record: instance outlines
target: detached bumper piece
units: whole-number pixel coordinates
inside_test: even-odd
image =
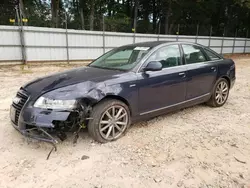
[[[47,156],[47,160],[48,160],[53,150],[57,151],[57,149],[56,145],[58,142],[55,138],[44,129],[40,127],[33,127],[22,130],[20,129],[12,122],[14,128],[18,131],[23,135],[29,138],[35,139],[41,141],[49,143],[53,146],[51,150],[50,151]]]
[[[39,127],[33,127],[27,128],[23,130],[18,128],[18,126],[17,126],[12,122],[14,128],[18,131],[23,135],[27,137],[41,141],[47,142],[49,143],[56,144],[58,143],[57,139],[56,139],[43,128]]]

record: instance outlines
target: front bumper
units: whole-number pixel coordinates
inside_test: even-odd
[[[59,111],[47,110],[31,107],[24,108],[21,111],[17,122],[15,122],[14,116],[10,113],[11,120],[13,127],[23,135],[30,138],[46,142],[53,143],[58,143],[57,138],[56,140],[54,136],[51,135],[56,134],[54,121],[66,121],[68,118],[71,112],[65,111]],[[15,114],[15,110],[11,109],[10,111]],[[13,105],[10,107],[15,109]]]

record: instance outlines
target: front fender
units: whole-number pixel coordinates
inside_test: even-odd
[[[98,83],[91,81],[87,81],[80,83],[64,87],[45,93],[43,96],[51,99],[66,100],[70,100],[72,99],[79,100],[86,97],[91,96],[97,99],[103,95],[100,88],[105,88],[105,84],[103,83]],[[98,91],[98,92],[95,91],[99,90]]]
[[[92,106],[96,104],[108,96],[116,96],[123,99],[125,101],[130,105],[132,112],[132,113],[136,112],[136,108],[138,96],[138,91],[136,87],[131,88],[129,83],[125,82],[127,83],[109,84],[105,84],[105,82],[98,83],[91,81],[85,81],[87,82],[80,83],[73,85],[68,86],[51,91],[43,95],[45,97],[52,99],[65,100],[69,100],[74,99],[80,102],[82,102],[90,106]]]
[[[105,83],[96,83],[91,81],[87,81],[82,83],[81,83],[64,87],[54,90],[44,94],[43,97],[60,100],[69,100],[74,99],[79,101],[82,100],[88,100],[91,105],[97,103],[107,96],[113,95],[116,96],[121,96],[119,95],[125,92],[122,92],[123,88],[122,88],[121,84],[116,84],[107,86]]]

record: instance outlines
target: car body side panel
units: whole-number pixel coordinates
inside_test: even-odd
[[[129,105],[129,107],[131,111],[132,116],[137,114],[138,112],[138,88],[136,84],[137,82],[137,77],[136,73],[132,72],[127,72],[129,73],[124,74],[119,77],[114,78],[109,80],[106,80],[105,83],[106,86],[107,87],[103,88],[102,93],[104,93],[104,97],[103,98],[99,98],[99,101],[107,97],[117,96],[125,100]]]
[[[140,114],[136,116],[132,117],[132,122],[137,122],[143,120],[147,120],[151,118],[165,114],[171,112],[175,111],[188,107],[202,103],[208,101],[211,96],[212,95],[206,94],[208,95],[201,96],[189,101],[183,101],[183,103],[178,103],[174,105],[164,107],[166,108],[159,109],[155,111],[153,111],[149,113],[144,114]]]
[[[229,59],[225,59],[222,61],[218,62],[218,72],[217,79],[221,77],[226,77],[230,80],[230,84],[234,83],[235,79],[236,79],[235,64],[233,60]]]
[[[187,79],[188,77],[187,86],[187,91],[186,100],[188,100],[211,92],[215,82],[216,82],[217,75],[218,71],[217,64],[216,62],[204,62],[202,63],[197,63],[186,65],[187,69]]]

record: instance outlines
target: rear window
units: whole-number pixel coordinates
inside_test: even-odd
[[[222,59],[220,57],[211,51],[207,49],[203,49],[205,50],[205,52],[210,59],[211,60],[217,60]]]
[[[186,64],[191,64],[195,63],[204,62],[206,61],[205,55],[202,52],[200,47],[194,45],[184,44],[182,46],[184,53],[186,61]]]

